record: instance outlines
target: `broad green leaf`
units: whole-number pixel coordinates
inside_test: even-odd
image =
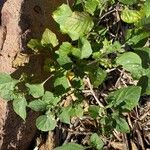
[[[4,89],[0,91],[0,97],[7,101],[9,101],[13,99],[14,97],[14,91],[11,91]]]
[[[99,117],[99,113],[100,107],[95,105],[90,105],[88,110],[91,117],[95,119],[98,117]]]
[[[91,18],[87,13],[83,12],[74,12],[73,11],[72,16],[70,16],[67,20],[67,21],[61,29],[62,29],[62,32],[66,33],[70,36],[72,40],[76,40],[80,38],[78,37],[82,37],[86,35],[90,32],[94,25],[94,24]]]
[[[47,28],[46,28],[42,36],[41,44],[44,46],[46,46],[53,45],[51,46],[55,47],[59,44],[58,41],[57,37],[56,37],[55,33],[54,33],[50,30]]]
[[[110,93],[107,98],[108,103],[109,103],[108,107],[114,107],[115,109],[117,108],[121,109],[120,108],[124,109],[122,110],[126,109],[130,111],[139,104],[138,103],[138,102],[140,98],[141,94],[141,87],[137,86],[130,86],[128,87],[124,87],[120,89]]]
[[[77,48],[73,47],[70,43],[67,42],[63,42],[59,49],[56,53],[58,54],[58,58],[57,60],[60,65],[63,66],[69,63],[73,63],[72,62],[69,56],[70,55],[72,55],[80,59],[88,58],[92,53],[92,49],[90,44],[88,40],[84,38],[81,38],[79,42],[79,48]]]
[[[143,17],[136,23],[135,24],[136,27],[144,27],[149,30],[150,22],[150,16],[148,17]]]
[[[8,100],[12,100],[13,98],[13,93],[15,86],[18,82],[18,81],[12,78],[11,77],[9,74],[4,73],[0,73],[0,96],[5,99]]]
[[[97,149],[98,150],[102,150],[104,145],[104,143],[100,137],[95,133],[91,135],[90,139],[91,145]]]
[[[142,17],[143,15],[140,11],[134,10],[130,10],[126,7],[121,13],[121,18],[124,22],[129,23],[135,23],[139,21]]]
[[[81,49],[73,47],[72,46],[71,53],[71,54],[77,58],[79,58],[80,60],[81,56]]]
[[[129,63],[136,64],[137,64],[141,65],[142,61],[141,63],[141,59],[136,53],[130,52],[126,52],[126,53],[119,55],[121,56],[117,59],[117,63],[120,65],[124,66]]]
[[[34,51],[37,52],[41,49],[42,46],[40,40],[36,39],[32,39],[28,42],[27,46]]]
[[[43,101],[48,104],[54,106],[58,105],[56,104],[62,99],[60,97],[54,96],[54,94],[49,91],[46,91],[42,98],[42,102]]]
[[[136,1],[138,0],[120,0],[118,1],[126,5],[132,5],[138,2]]]
[[[46,102],[46,103],[50,103],[52,98],[53,100],[54,98],[54,94],[52,92],[48,91],[46,91],[42,98],[42,100]]]
[[[56,126],[57,122],[55,119],[56,118],[52,115],[41,115],[43,116],[39,116],[36,120],[36,125],[39,130],[47,132],[47,131],[54,130]]]
[[[124,52],[124,49],[121,48],[121,44],[117,41],[116,41],[113,43],[112,44],[111,48],[109,48],[109,53],[115,53],[113,52],[117,53],[115,52],[121,52],[119,53]]]
[[[111,41],[109,41],[106,39],[104,39],[103,43],[103,47],[100,51],[103,55],[107,55],[111,53],[121,52],[125,51],[121,48],[121,44],[117,41],[116,40],[113,44],[111,39]]]
[[[27,86],[29,90],[29,94],[33,96],[34,98],[38,98],[44,95],[44,90],[43,83],[41,84],[32,84],[26,83],[25,86],[26,84],[26,88]]]
[[[86,149],[82,146],[78,144],[74,143],[70,143],[66,144],[64,144],[64,145],[56,148],[53,150],[84,150]]]
[[[116,62],[118,65],[122,65],[122,67],[126,70],[130,72],[135,79],[139,79],[143,74],[144,71],[142,67],[142,61],[140,57],[135,53],[131,52],[128,52],[124,53],[117,58]]]
[[[91,53],[92,55],[92,50],[91,46],[89,42],[86,38],[81,38],[80,41],[79,47],[81,50],[81,54],[80,58],[82,59],[90,57]]]
[[[130,37],[128,37],[129,39],[128,38],[126,43],[130,45],[136,46],[138,43],[138,47],[143,47],[144,46],[146,42],[150,35],[150,33],[144,31],[144,30],[138,29],[134,29],[136,30],[130,30],[132,31],[128,30],[128,32],[131,32],[127,34],[130,34]],[[145,39],[146,39],[145,42],[145,43],[143,43],[141,42]]]
[[[55,87],[60,86],[58,87],[63,87],[65,90],[69,88],[70,87],[69,84],[67,77],[64,75],[65,76],[60,76],[59,78],[59,76],[55,79],[54,86]]]
[[[149,17],[150,15],[150,0],[146,0],[144,4],[144,7],[142,9],[144,12],[146,17]]]
[[[61,66],[65,65],[69,63],[73,63],[72,62],[68,55],[71,54],[72,48],[73,48],[71,44],[68,42],[63,42],[58,51],[57,52],[57,53],[59,56],[57,60],[57,61]]]
[[[70,114],[71,107],[65,107],[67,108],[62,108],[62,110],[59,116],[60,121],[67,124],[70,124],[71,115]]]
[[[134,48],[134,52],[139,55],[142,61],[142,67],[146,69],[149,68],[150,64],[150,48],[148,47],[142,47],[140,48]]]
[[[28,108],[29,106],[32,110],[37,111],[45,111],[47,106],[47,103],[45,101],[38,99],[39,100],[35,100],[29,103]]]
[[[121,44],[117,41],[116,40],[113,44],[112,40],[109,41],[105,38],[102,43],[103,43],[103,47],[101,48],[99,49],[101,50],[92,53],[92,57],[95,59],[101,60],[99,61],[102,62],[102,59],[105,59],[101,57],[103,57],[109,54],[116,53],[120,53],[124,52],[124,49],[121,48]]]
[[[59,24],[63,24],[62,25],[67,21],[68,17],[70,17],[72,14],[73,13],[71,9],[68,5],[64,4],[61,5],[61,6],[57,8],[57,10],[53,12],[53,17],[55,21]]]
[[[13,101],[13,108],[16,113],[17,114],[25,121],[27,113],[26,115],[26,112],[27,102],[25,97],[23,96],[25,95],[18,94],[20,95],[16,95]]]
[[[116,124],[116,130],[120,132],[127,133],[131,132],[130,131],[129,125],[128,124],[125,119],[118,116],[118,117],[115,118]]]
[[[146,70],[146,75],[142,76],[138,82],[138,86],[141,86],[142,88],[142,93],[141,91],[142,95],[150,95],[150,68]]]
[[[94,70],[92,72],[92,69],[90,73],[89,71],[89,77],[93,86],[96,87],[97,87],[102,84],[104,80],[105,80],[107,75],[106,71],[105,71],[99,67],[97,69],[96,67],[96,71],[93,67]]]
[[[70,124],[70,121],[71,117],[79,117],[79,118],[83,116],[83,110],[80,105],[75,105],[77,106],[70,106],[63,108],[62,107],[61,114],[59,116],[60,121],[65,123]]]
[[[78,37],[82,37],[90,32],[94,24],[91,17],[86,13],[84,12],[73,12],[71,11],[69,6],[64,4],[63,4],[53,13],[53,17],[56,22],[60,25],[60,28],[63,33],[67,33],[71,38],[72,40],[76,40],[80,38]]]
[[[85,7],[86,11],[93,15],[96,9],[100,2],[98,1],[100,0],[88,0],[86,1],[85,2]]]
[[[125,35],[125,41],[127,45],[131,45],[133,49],[134,48],[144,47],[146,43],[149,36],[149,35],[148,31],[147,33],[145,29],[141,28],[133,28],[131,29],[127,29]]]
[[[103,57],[102,52],[100,51],[96,52],[93,52],[92,54],[92,58],[96,60],[98,60]]]
[[[18,81],[14,79],[8,74],[4,73],[0,73],[0,89],[9,88],[14,87],[17,82],[18,84]]]
[[[79,118],[83,116],[83,109],[79,104],[77,105],[71,106],[68,108],[70,117],[79,117]]]
[[[73,109],[74,113],[72,114],[73,118],[74,116],[79,117],[79,118],[83,116],[84,111],[82,107],[79,105],[77,105],[77,107],[76,105],[74,109],[73,107],[74,111]]]

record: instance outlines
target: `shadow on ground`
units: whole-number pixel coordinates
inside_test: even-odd
[[[47,27],[51,29],[52,31],[56,32],[56,25],[51,16],[51,12],[52,13],[58,4],[59,6],[62,2],[62,0],[24,0],[21,10],[21,16],[19,24],[21,28],[22,32],[21,43],[21,50],[28,54],[29,51],[26,45],[30,38],[40,38],[43,32]],[[5,122],[3,143],[1,149],[2,150],[28,150],[30,149],[33,142],[34,141],[35,143],[35,137],[37,133],[37,130],[35,126],[35,121],[38,115],[30,110],[28,110],[28,115],[26,121],[27,122],[23,122],[14,112],[12,108],[12,104],[8,102],[7,108],[9,111],[7,115],[7,118]],[[35,74],[40,79],[38,80],[42,80],[46,77],[42,73],[43,60],[43,56],[34,56],[26,67],[22,67],[18,69],[11,75],[15,77],[15,78],[20,76],[24,71],[28,74]],[[5,1],[4,0],[0,0],[0,8],[1,10],[3,4]],[[61,36],[60,39],[63,39],[63,36]]]

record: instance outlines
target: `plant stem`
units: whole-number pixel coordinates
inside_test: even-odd
[[[48,80],[54,76],[54,74],[53,74],[47,78],[42,84],[44,85]]]
[[[103,104],[102,104],[96,96],[94,91],[93,90],[91,83],[89,78],[87,76],[86,81],[87,82],[90,89],[90,91],[93,96],[97,102],[100,107],[104,108]]]

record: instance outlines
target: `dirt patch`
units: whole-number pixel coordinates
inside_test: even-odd
[[[39,38],[46,27],[51,28],[55,33],[56,29],[56,25],[52,19],[51,14],[56,8],[59,5],[64,2],[61,0],[20,0],[5,0],[0,2],[1,15],[0,38],[0,72],[4,72],[18,76],[24,71],[25,72],[35,73],[42,77],[42,66],[41,62],[42,60],[40,57],[34,58],[32,62],[29,66],[21,68],[17,70],[12,67],[12,62],[14,58],[18,52],[23,51],[28,52],[26,45],[30,38]],[[13,112],[12,105],[0,99],[0,115],[1,113],[0,122],[0,149],[3,150],[10,149],[27,150],[34,138],[36,134],[37,130],[35,126],[35,120],[38,115],[29,110],[28,116],[26,122],[24,122]],[[59,39],[63,39],[62,35]]]

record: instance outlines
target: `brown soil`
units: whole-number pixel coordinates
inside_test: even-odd
[[[54,31],[56,31],[56,25],[52,19],[51,14],[56,8],[59,5],[64,1],[60,0],[4,0],[0,2],[1,17],[0,32],[0,72],[5,72],[11,74],[17,78],[23,72],[27,72],[31,74],[34,73],[38,74],[40,78],[43,78],[41,64],[42,66],[42,59],[40,55],[32,59],[31,63],[26,67],[22,67],[18,69],[12,67],[12,63],[17,53],[22,52],[28,53],[29,51],[26,46],[27,42],[32,38],[39,38],[46,27],[50,28]],[[11,104],[1,99],[0,100],[0,149],[3,150],[9,149],[12,150],[27,150],[31,144],[36,134],[37,130],[35,126],[35,119],[37,115],[31,111],[28,112],[28,116],[26,122],[24,122],[13,112]],[[61,36],[60,39],[64,39]]]

